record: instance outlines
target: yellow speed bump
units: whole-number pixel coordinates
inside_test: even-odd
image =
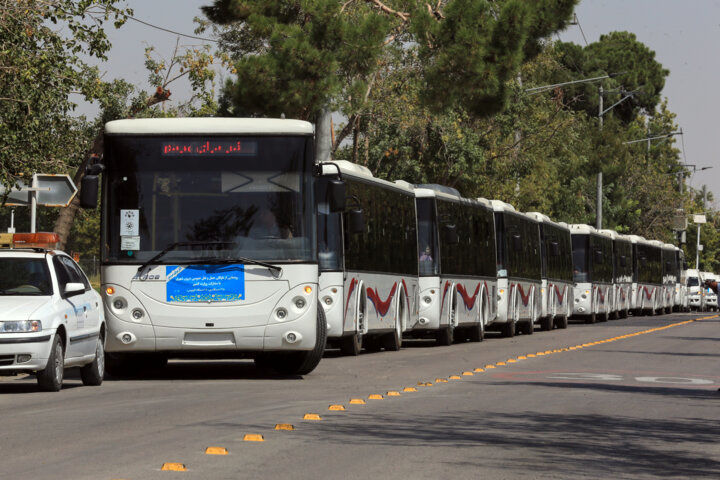
[[[264,438],[263,435],[259,434],[245,434],[243,438],[243,441],[259,442],[264,442]]]
[[[508,363],[515,363],[518,361],[514,359],[509,359],[505,362]]]
[[[365,405],[366,403],[364,399],[356,398],[352,399],[351,399],[349,403],[353,405]]]
[[[537,356],[534,354],[527,354],[526,357],[529,358],[534,358]]]
[[[327,410],[334,411],[344,411],[345,409],[346,408],[342,405],[337,404],[331,405],[330,405]]]
[[[507,364],[504,362],[497,362],[496,365],[499,366],[504,366]]]
[[[205,454],[212,455],[228,455],[228,451],[226,448],[222,447],[207,447],[205,451]]]
[[[462,372],[462,375],[465,376],[473,376],[474,374],[473,372],[469,371],[466,371]]]
[[[474,372],[483,372],[486,371],[482,368],[476,368],[475,367]]]
[[[384,397],[380,394],[370,394],[368,397],[368,399],[373,400],[382,400],[383,398]]]
[[[436,378],[435,381],[437,383],[447,383],[448,381],[448,380],[441,378]]]
[[[417,388],[413,387],[405,387],[404,389],[403,387],[403,392],[417,392]]]
[[[421,384],[420,385],[420,386],[429,387],[433,385],[433,383],[431,382],[426,382]]]
[[[448,377],[450,378],[448,379],[453,380],[458,380],[462,378],[458,375],[452,375]]]
[[[517,359],[519,360],[523,360],[527,359],[527,357],[522,355],[520,356],[518,356]]]
[[[187,471],[187,469],[185,465],[181,463],[167,463],[167,462],[162,465],[161,470],[164,471]]]
[[[305,420],[312,420],[317,421],[321,420],[321,419],[320,415],[313,413],[306,413],[303,418]]]
[[[282,423],[284,424],[276,424],[274,429],[277,430],[282,430],[291,431],[295,429],[293,425],[291,424],[286,424]]]
[[[396,391],[388,391],[387,394],[387,396],[401,396],[400,392]]]
[[[492,369],[496,368],[495,365],[487,364],[489,365],[485,365],[484,369]]]

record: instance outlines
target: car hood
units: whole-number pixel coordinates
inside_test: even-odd
[[[0,296],[0,321],[5,320],[29,320],[32,314],[45,305],[51,302],[51,297],[17,296]]]

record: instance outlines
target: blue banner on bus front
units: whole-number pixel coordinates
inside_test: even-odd
[[[244,300],[245,296],[244,265],[190,265],[186,266],[166,266],[166,285],[167,289],[166,296],[168,302],[226,302]]]

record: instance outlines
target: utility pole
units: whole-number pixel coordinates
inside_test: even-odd
[[[696,270],[700,271],[699,265],[700,247],[701,249],[700,238],[701,223],[697,223],[697,234],[696,257]],[[703,190],[702,211],[704,215],[705,210],[706,196],[707,190],[705,186],[703,186]]]
[[[602,167],[600,162],[598,165],[597,181],[596,204],[596,227],[598,230],[602,229],[602,185],[603,181],[602,176]],[[599,87],[599,107],[598,111],[599,125],[600,130],[602,131],[603,125],[603,107],[604,109],[603,96],[604,90],[601,84]]]

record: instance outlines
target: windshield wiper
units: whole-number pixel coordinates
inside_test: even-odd
[[[282,272],[282,267],[265,262],[254,260],[246,257],[234,256],[229,258],[219,257],[202,258],[198,261],[207,261],[216,264],[230,264],[239,263],[256,265],[268,268],[276,279]]]
[[[234,245],[234,242],[212,241],[214,242],[176,242],[168,245],[160,252],[149,260],[142,264],[138,269],[138,273],[142,272],[147,266],[158,263],[156,262],[169,252],[179,247],[188,246],[211,246]]]

